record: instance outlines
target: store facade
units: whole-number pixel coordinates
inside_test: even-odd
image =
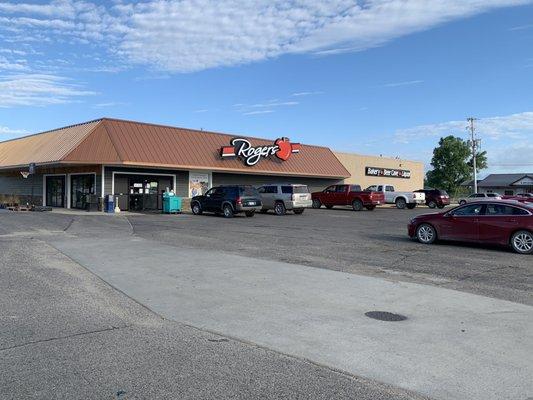
[[[335,183],[356,183],[366,187],[366,181],[361,181],[358,175],[362,166],[374,166],[397,167],[397,161],[386,163],[382,158],[334,153],[329,148],[295,143],[285,137],[266,139],[246,137],[115,119],[104,118],[16,139],[0,143],[0,203],[36,204],[57,207],[85,209],[88,203],[112,194],[121,210],[142,211],[162,209],[162,193],[173,190],[178,196],[187,198],[203,193],[213,186],[228,184],[248,184],[257,186],[268,183],[300,183],[308,185],[311,191],[317,191]],[[422,187],[423,169],[419,164],[409,164],[411,171],[408,177],[380,177],[394,182],[409,181],[412,188]],[[400,191],[405,187],[398,184]]]
[[[336,156],[351,175],[345,181],[350,184],[359,184],[363,189],[373,185],[385,184],[394,186],[395,190],[400,191],[413,191],[424,188],[424,164],[419,161],[408,160],[397,158],[356,154],[355,153],[335,152]]]
[[[173,191],[179,196],[187,198],[204,192],[214,185],[229,184],[245,184],[256,185],[279,182],[298,182],[308,184],[311,190],[319,190],[331,184],[341,182],[350,175],[329,148],[292,143],[287,137],[273,140],[245,137],[106,118],[0,143],[0,203],[31,203],[46,206],[83,209],[91,197],[99,198],[112,194],[122,210],[140,211],[162,209],[162,192]],[[31,168],[33,173],[26,177],[22,176]]]

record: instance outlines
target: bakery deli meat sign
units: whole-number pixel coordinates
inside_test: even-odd
[[[223,146],[220,150],[220,154],[222,158],[238,157],[242,159],[245,165],[250,166],[254,166],[263,158],[267,158],[274,156],[281,161],[287,161],[293,153],[299,153],[301,146],[299,143],[290,143],[289,139],[285,137],[276,140],[272,145],[260,146],[253,146],[247,139],[241,138],[233,138],[231,141],[231,146]]]
[[[409,179],[411,176],[411,172],[408,170],[395,169],[385,168],[369,167],[365,167],[365,174],[368,176],[378,176],[389,177]]]

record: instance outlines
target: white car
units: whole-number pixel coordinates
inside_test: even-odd
[[[460,199],[459,204],[462,205],[470,202],[477,201],[489,200],[502,199],[501,195],[497,193],[475,193],[465,198]]]

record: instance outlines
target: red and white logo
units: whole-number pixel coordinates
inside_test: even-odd
[[[276,140],[273,145],[263,146],[252,146],[248,140],[243,138],[235,138],[231,140],[231,146],[223,146],[220,151],[221,156],[222,158],[235,157],[239,157],[243,159],[244,163],[248,166],[254,166],[259,162],[261,158],[266,158],[274,155],[279,159],[283,161],[288,160],[292,153],[299,153],[301,146],[299,143],[290,143],[289,139],[285,137]]]

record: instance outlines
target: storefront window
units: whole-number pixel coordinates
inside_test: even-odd
[[[95,174],[84,174],[82,175],[71,175],[71,207],[74,208],[84,209],[89,199],[86,197],[95,193]]]

